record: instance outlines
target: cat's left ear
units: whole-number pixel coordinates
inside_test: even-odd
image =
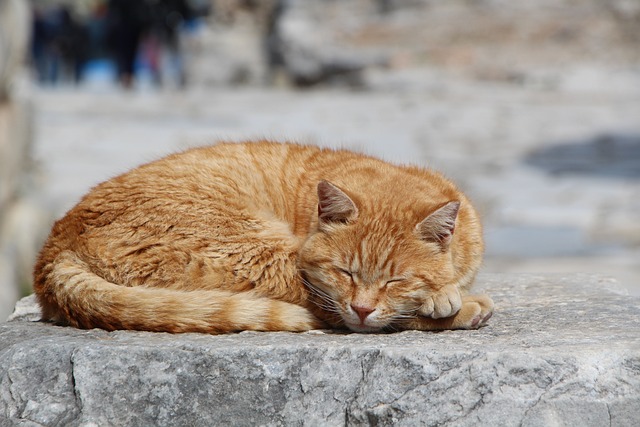
[[[416,231],[422,240],[438,243],[444,251],[450,244],[454,234],[456,221],[460,205],[460,201],[452,201],[447,203],[430,214],[421,222],[416,227]]]
[[[317,190],[318,196],[318,216],[320,224],[338,222],[346,222],[355,219],[358,214],[358,210],[355,204],[348,195],[336,186],[325,180],[318,182]]]

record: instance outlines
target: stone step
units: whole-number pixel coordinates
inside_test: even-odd
[[[38,315],[32,296],[22,301],[10,321],[0,325],[0,425],[112,425],[201,426],[224,425],[445,425],[466,426],[489,425],[512,426],[636,426],[640,417],[640,298],[624,295],[614,280],[590,275],[482,275],[478,278],[477,291],[487,292],[496,301],[496,312],[489,325],[477,331],[407,332],[374,335],[314,331],[307,333],[244,333],[214,336],[199,334],[172,334],[123,331],[81,330],[36,322]]]

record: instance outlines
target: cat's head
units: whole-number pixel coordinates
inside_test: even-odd
[[[325,180],[318,183],[318,228],[304,244],[300,252],[299,265],[307,285],[316,295],[317,302],[325,311],[333,313],[336,324],[343,324],[352,330],[360,332],[372,332],[393,328],[394,323],[416,316],[416,312],[427,296],[454,279],[454,270],[449,249],[453,236],[460,203],[452,200],[436,206],[413,206],[409,209],[398,209],[393,206],[384,206],[385,200],[365,203],[366,195],[350,194]]]

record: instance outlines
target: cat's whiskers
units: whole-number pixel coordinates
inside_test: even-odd
[[[385,331],[392,332],[397,332],[405,330],[401,323],[403,321],[412,320],[418,317],[416,312],[400,312],[393,315],[390,320],[388,325],[384,329]]]
[[[398,322],[401,322],[407,320],[415,320],[418,316],[416,311],[400,311],[391,316],[390,323],[388,327],[393,328],[394,332],[401,329],[397,326],[396,326]]]
[[[337,307],[335,299],[325,292],[314,285],[308,280],[302,276],[302,281],[312,294],[318,298],[317,305],[324,310],[333,314],[340,315],[340,312]]]
[[[302,277],[303,282],[312,295],[313,295],[317,298],[315,302],[316,305],[327,313],[327,321],[337,324],[341,324],[343,321],[342,315],[336,305],[335,299],[325,292],[315,286],[310,282],[306,278]]]

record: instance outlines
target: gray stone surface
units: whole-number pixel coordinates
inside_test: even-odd
[[[477,288],[494,296],[497,311],[489,326],[477,331],[409,332],[381,335],[322,333],[245,333],[217,336],[194,334],[177,335],[137,332],[86,331],[33,322],[33,300],[24,300],[12,321],[0,325],[0,425],[128,425],[202,425],[378,425],[625,426],[635,426],[640,418],[640,299],[624,295],[613,280],[587,275],[481,275]]]

